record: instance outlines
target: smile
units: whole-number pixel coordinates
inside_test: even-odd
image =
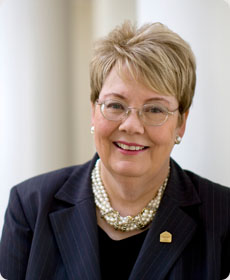
[[[115,145],[120,148],[124,150],[133,151],[140,151],[145,149],[148,147],[142,146],[128,145],[121,143],[115,142]]]

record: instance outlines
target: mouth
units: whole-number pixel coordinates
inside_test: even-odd
[[[114,142],[115,146],[116,146],[121,149],[127,151],[141,151],[145,150],[149,148],[148,146],[139,145],[131,143],[129,145],[128,143],[126,144],[119,142]]]

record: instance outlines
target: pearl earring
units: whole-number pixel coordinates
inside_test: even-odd
[[[182,140],[182,138],[181,137],[177,135],[175,140],[175,144],[180,144]]]
[[[91,134],[94,134],[95,130],[95,127],[93,126],[91,126]]]

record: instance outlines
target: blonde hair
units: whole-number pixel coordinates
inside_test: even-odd
[[[147,24],[139,28],[127,21],[121,25],[117,27],[105,37],[96,42],[93,57],[90,66],[91,96],[91,100],[94,104],[98,98],[104,82],[113,67],[116,65],[119,74],[123,78],[127,77],[127,68],[130,75],[144,85],[160,94],[175,96],[179,104],[179,110],[181,114],[187,111],[191,105],[194,94],[196,81],[196,65],[194,56],[189,44],[182,39],[179,35],[169,29],[164,25],[160,23]]]

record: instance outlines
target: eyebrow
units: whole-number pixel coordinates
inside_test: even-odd
[[[156,96],[158,97],[153,97],[146,100],[145,103],[145,104],[153,101],[157,102],[155,101],[163,101],[167,103],[168,104],[170,104],[170,101],[165,98],[164,97],[163,95],[162,97]],[[103,96],[108,97],[116,97],[121,99],[125,101],[126,99],[122,94],[116,93],[108,93]]]

